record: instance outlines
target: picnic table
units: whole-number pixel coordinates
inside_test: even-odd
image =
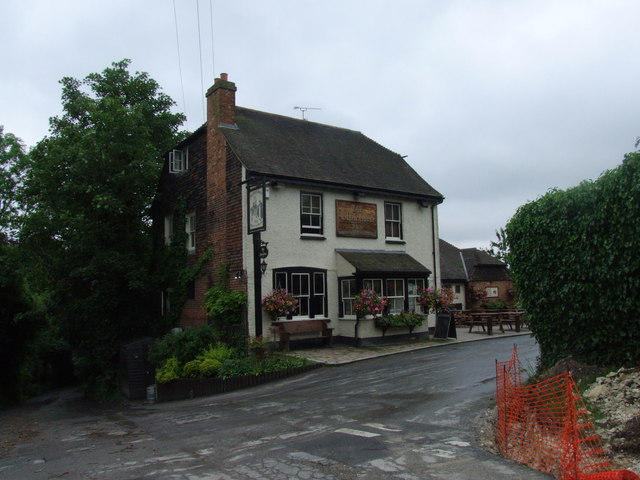
[[[515,329],[516,332],[520,332],[524,316],[524,311],[520,310],[492,310],[480,311],[473,310],[471,311],[458,311],[454,312],[457,323],[461,325],[469,326],[469,332],[471,333],[474,326],[480,327],[489,335],[493,335],[493,326],[498,326],[501,332],[504,333],[504,325],[508,325],[510,329]]]

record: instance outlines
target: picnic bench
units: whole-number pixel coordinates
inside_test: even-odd
[[[274,334],[279,334],[279,341],[281,350],[288,351],[290,348],[291,335],[305,335],[318,334],[314,338],[322,338],[325,345],[331,346],[333,329],[328,327],[329,319],[310,319],[308,320],[285,320],[273,322],[271,330]]]
[[[493,327],[498,326],[501,332],[504,333],[504,325],[508,325],[510,329],[515,329],[516,332],[520,332],[524,317],[524,311],[520,310],[488,310],[484,311],[472,310],[454,311],[457,324],[469,327],[469,333],[471,333],[474,327],[481,327],[483,331],[489,335],[493,335]]]

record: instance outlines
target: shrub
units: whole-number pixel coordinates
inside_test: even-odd
[[[204,326],[202,327],[189,329],[176,333],[168,333],[156,341],[149,350],[149,359],[156,365],[162,365],[168,358],[175,357],[181,365],[194,359],[208,347],[217,343],[217,339],[214,331],[211,326]]]
[[[495,310],[506,309],[510,306],[505,302],[503,301],[488,301],[490,302],[485,302],[482,304],[483,308],[490,310]]]
[[[194,359],[184,364],[182,371],[182,378],[201,378],[201,365],[202,361],[199,359]]]
[[[218,343],[215,347],[210,345],[197,357],[203,360],[215,360],[221,362],[229,358],[232,358],[235,354],[235,350],[223,343]]]
[[[540,346],[542,368],[548,368],[560,359],[571,356],[586,363],[601,365],[637,365],[640,361],[640,351],[637,340],[640,336],[640,221],[640,151],[626,155],[622,165],[601,175],[596,181],[586,181],[566,191],[552,190],[535,201],[520,207],[506,227],[512,278],[522,306],[528,312],[528,323]]]
[[[386,315],[376,318],[376,326],[377,326],[383,329],[383,336],[389,327],[403,327],[408,328],[411,333],[415,327],[423,324],[425,317],[422,315],[415,313],[407,312],[403,312],[399,314]]]
[[[201,361],[199,365],[200,373],[201,378],[209,378],[217,376],[221,363],[220,361],[212,358],[208,358]]]
[[[218,372],[219,377],[226,379],[236,376],[249,375],[256,375],[309,365],[314,363],[306,359],[297,357],[279,355],[275,355],[264,359],[259,359],[251,356],[247,357],[227,359],[222,364]]]
[[[213,318],[240,317],[243,307],[247,305],[247,296],[246,292],[240,291],[235,291],[231,290],[225,286],[214,286],[205,293],[205,299],[204,306],[209,316]]]
[[[199,376],[203,378],[216,376],[222,362],[231,358],[236,354],[235,350],[223,343],[219,343],[215,347],[210,346],[206,349],[197,357],[197,361],[199,361]]]
[[[180,378],[182,372],[180,367],[180,363],[177,358],[173,357],[167,359],[160,368],[156,370],[156,381],[159,383],[166,383],[170,381],[175,379]]]

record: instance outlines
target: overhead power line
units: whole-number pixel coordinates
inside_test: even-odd
[[[180,81],[182,100],[182,113],[186,116],[186,107],[184,87],[183,76],[181,64],[181,58],[179,38],[179,34],[177,16],[176,5],[175,0],[173,0],[173,6],[174,20],[176,36],[177,52]],[[187,130],[188,128],[188,119],[187,122]]]
[[[197,19],[198,29],[199,60],[200,62],[201,92],[202,104],[203,122],[206,122],[205,104],[204,87],[203,69],[202,54],[201,32],[200,25],[200,21],[199,0],[196,0]]]

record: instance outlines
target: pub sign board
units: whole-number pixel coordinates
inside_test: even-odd
[[[266,230],[266,188],[264,183],[257,184],[247,184],[247,207],[248,235]]]
[[[376,204],[336,200],[336,236],[343,237],[370,238],[374,239],[378,238],[377,217],[377,206]]]

